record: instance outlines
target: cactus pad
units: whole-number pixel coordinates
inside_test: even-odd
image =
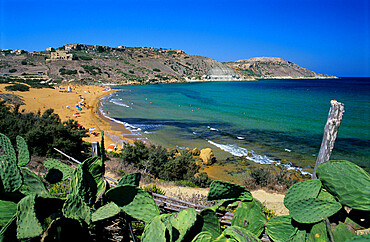
[[[90,223],[91,219],[91,211],[87,204],[84,202],[80,196],[72,194],[67,195],[67,199],[64,203],[62,211],[64,216],[67,218],[75,219],[80,221],[84,221],[88,224]]]
[[[94,222],[102,220],[116,216],[121,210],[115,203],[111,202],[101,207],[95,211],[92,215],[92,222]]]
[[[211,234],[212,238],[216,238],[220,235],[222,231],[221,230],[220,223],[216,213],[214,210],[207,208],[209,209],[205,209],[200,212],[200,215],[203,219],[203,223],[202,232],[208,232]]]
[[[320,191],[321,187],[321,181],[317,179],[312,179],[314,180],[310,180],[299,182],[291,186],[288,190],[284,198],[284,204],[287,209],[290,209],[291,204],[294,203],[299,200],[310,198],[316,198],[318,195]]]
[[[139,186],[139,184],[141,177],[141,173],[137,172],[138,173],[132,173],[124,175],[119,181],[118,185],[130,184],[132,185]]]
[[[1,227],[5,226],[12,217],[16,214],[17,210],[17,203],[10,201],[0,200],[0,227]]]
[[[18,203],[17,212],[17,238],[20,239],[27,239],[39,236],[42,234],[43,230],[41,225],[39,221],[36,216],[35,209],[35,200],[37,195],[33,194],[25,197]]]
[[[0,176],[3,186],[5,192],[14,192],[20,188],[22,184],[22,177],[19,169],[16,163],[10,156],[6,155],[2,155],[1,157],[0,155]]]
[[[310,232],[307,237],[306,241],[309,242],[313,241],[322,242],[330,241],[328,235],[328,233],[325,220],[324,222],[323,220],[322,222],[314,224],[311,229]]]
[[[1,133],[0,134],[0,146],[2,149],[12,162],[16,163],[17,161],[17,159],[15,151],[13,146],[9,138],[5,135]]]
[[[161,242],[172,241],[172,227],[170,223],[166,223],[167,219],[167,218],[172,215],[167,214],[163,214],[155,217],[154,218],[150,223],[146,224],[144,231],[142,235],[142,240],[143,242],[150,241],[148,242],[153,241],[154,237],[156,241]]]
[[[320,191],[320,192],[317,197],[319,199],[327,201],[333,202],[337,201],[333,195],[332,195],[323,188]]]
[[[18,166],[24,166],[28,164],[30,160],[30,156],[27,143],[26,142],[23,137],[19,136],[16,137],[16,138],[18,153]]]
[[[358,235],[352,238],[346,240],[345,242],[363,242],[370,241],[370,234],[365,234],[361,235]]]
[[[198,228],[197,224],[198,216],[194,208],[188,208],[177,213],[173,213],[169,219],[169,220],[171,224],[178,232],[178,238],[174,233],[173,238],[173,240],[178,241],[188,241],[191,234],[196,234],[198,233],[193,230],[199,229]]]
[[[2,228],[0,231],[0,241],[4,242],[8,242],[17,241],[17,237],[16,236],[17,232],[16,231],[17,227],[16,220],[16,215],[14,215]]]
[[[86,171],[83,170],[81,166],[77,166],[74,170],[71,181],[71,187],[70,194],[73,194],[78,195],[82,197],[84,202],[91,206],[95,203],[97,191],[97,186],[95,181],[91,174]]]
[[[333,215],[339,211],[342,207],[340,203],[336,202],[331,202],[314,198],[309,198],[307,199],[303,199],[291,204],[290,207],[289,212],[293,219],[300,223],[315,223],[320,221]]]
[[[341,222],[339,222],[339,223],[334,229],[332,232],[333,233],[334,241],[344,241],[353,237],[356,235],[355,232],[355,231],[351,226]]]
[[[51,169],[55,169],[60,171],[61,173],[62,171],[63,176],[62,180],[65,180],[71,177],[74,169],[71,167],[55,159],[46,159],[43,163],[46,168],[50,171]]]
[[[369,211],[370,209],[370,177],[368,173],[358,166],[351,162],[347,161],[329,161],[318,166],[317,171],[317,175],[322,182],[326,190],[337,198],[339,202],[352,208],[360,210]]]
[[[283,242],[288,241],[290,237],[294,235],[296,233],[296,229],[292,224],[292,218],[289,216],[275,216],[277,217],[273,217],[267,222],[266,227],[266,231],[269,237],[275,242]]]
[[[213,238],[211,233],[206,231],[204,231],[196,235],[192,241],[193,242],[210,242],[214,241],[214,238]]]
[[[233,198],[243,200],[251,201],[253,198],[250,192],[244,187],[234,183],[224,181],[216,180],[211,183],[209,190],[208,197],[207,199],[210,200],[228,199]]]
[[[245,241],[257,242],[260,241],[257,236],[252,233],[246,229],[238,226],[233,226],[226,228],[221,236],[224,235],[227,239],[228,237],[240,242]]]
[[[45,197],[49,195],[49,193],[44,184],[38,176],[32,171],[26,167],[20,167],[20,169],[23,179],[23,183],[19,191],[23,194],[27,196],[33,193],[35,193],[41,196],[45,196]]]
[[[105,191],[106,189],[106,183],[104,179],[105,167],[103,161],[98,157],[93,157],[86,159],[81,165],[83,170],[91,175],[95,181],[97,190],[97,194],[96,195],[98,199]]]
[[[264,226],[267,221],[267,220],[262,212],[258,202],[254,199],[250,202],[241,202],[240,204],[234,213],[233,220],[232,218],[231,226],[237,226],[242,227],[246,229],[254,234],[258,237],[260,236],[263,231],[265,226]]]
[[[151,221],[154,217],[160,214],[157,206],[152,198],[149,193],[133,185],[119,185],[119,186],[112,188],[106,192],[106,197],[111,201],[115,203],[125,212],[129,215],[136,219],[141,220],[147,223]]]

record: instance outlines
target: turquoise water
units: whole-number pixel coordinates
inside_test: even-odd
[[[345,104],[345,112],[332,156],[333,159],[345,159],[350,160],[362,166],[369,166],[370,116],[370,78],[343,78],[341,79],[303,80],[262,80],[254,82],[210,82],[118,87],[119,91],[105,98],[103,102],[103,110],[107,115],[115,120],[124,124],[139,135],[146,137],[153,143],[168,147],[195,148],[211,147],[215,152],[217,158],[225,159],[229,156],[245,156],[249,153],[248,159],[261,163],[281,162],[288,164],[292,167],[300,167],[305,171],[311,171],[320,147],[324,128],[330,106],[330,100],[335,99]]]

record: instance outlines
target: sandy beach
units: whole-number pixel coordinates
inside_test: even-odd
[[[99,109],[98,111],[100,99],[115,91],[107,87],[102,86],[80,85],[70,85],[72,91],[68,93],[68,85],[59,86],[54,89],[45,88],[39,89],[31,88],[29,92],[11,91],[6,91],[5,88],[8,84],[0,84],[0,93],[7,94],[13,94],[19,96],[25,104],[20,107],[20,111],[25,110],[25,112],[36,112],[41,111],[42,114],[47,109],[52,108],[60,117],[63,122],[69,119],[74,119],[86,129],[95,128],[92,132],[96,132],[98,135],[89,134],[89,137],[84,138],[84,141],[91,142],[100,142],[101,138],[101,131],[105,131],[105,146],[106,148],[111,144],[115,144],[118,150],[122,148],[122,143],[127,142],[134,143],[131,139],[125,138],[123,135],[131,133],[120,124],[119,130],[115,125],[115,124],[100,114]]]

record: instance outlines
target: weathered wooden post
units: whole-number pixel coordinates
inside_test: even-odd
[[[91,143],[92,147],[92,157],[95,157],[99,155],[99,142],[93,142]]]
[[[329,160],[332,152],[337,135],[344,111],[344,104],[339,102],[335,100],[331,100],[331,106],[329,112],[327,121],[324,130],[323,140],[322,141],[320,150],[317,158],[312,177],[313,179],[317,178],[316,174],[316,170],[319,165]]]

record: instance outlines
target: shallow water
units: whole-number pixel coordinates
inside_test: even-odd
[[[300,167],[302,171],[311,172],[320,147],[324,128],[330,106],[330,100],[334,99],[344,103],[345,107],[345,112],[331,159],[345,159],[350,160],[362,166],[369,166],[370,142],[370,126],[368,121],[370,117],[370,98],[369,94],[370,78],[344,78],[342,79],[295,80],[262,80],[255,82],[221,82],[191,83],[118,87],[119,91],[107,96],[103,102],[103,111],[115,120],[121,122],[134,132],[146,137],[153,143],[169,147],[192,148],[196,147],[200,148],[209,147],[213,149],[218,159],[225,159],[229,156],[245,156],[257,163],[269,164],[273,162],[282,162],[289,168]]]

